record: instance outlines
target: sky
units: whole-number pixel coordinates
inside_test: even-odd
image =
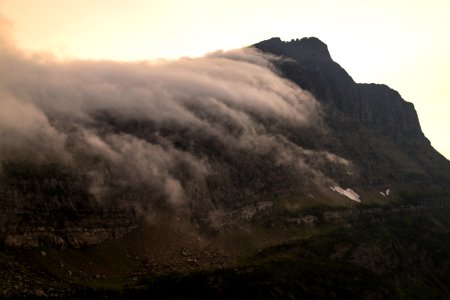
[[[8,32],[9,37],[17,47],[30,52],[44,52],[61,60],[74,59],[119,60],[124,61],[170,59],[186,56],[196,57],[220,49],[230,49],[244,47],[272,37],[278,37],[287,40],[314,35],[327,44],[332,57],[358,82],[387,84],[415,105],[423,131],[436,149],[450,159],[450,140],[448,136],[450,121],[450,38],[448,31],[450,27],[450,1],[431,0],[427,1],[352,1],[348,0],[336,1],[241,0],[215,1],[192,0],[188,1],[163,0],[0,0],[0,15],[9,22],[2,22],[0,33]]]

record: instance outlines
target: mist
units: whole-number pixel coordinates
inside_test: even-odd
[[[49,55],[23,53],[4,41],[0,49],[0,160],[2,164],[13,161],[26,163],[45,164],[54,163],[78,176],[86,177],[89,183],[88,190],[99,203],[111,203],[119,200],[131,203],[145,212],[163,204],[181,211],[200,211],[238,205],[235,200],[245,202],[271,190],[281,189],[292,181],[300,185],[328,185],[335,182],[321,171],[323,165],[332,165],[347,172],[351,166],[349,162],[330,153],[302,148],[294,135],[306,128],[319,132],[326,130],[323,124],[321,107],[312,95],[278,75],[271,62],[280,58],[267,55],[251,48],[215,52],[201,58],[166,61],[128,63],[109,61],[57,61]]]

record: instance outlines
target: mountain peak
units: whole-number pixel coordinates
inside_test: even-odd
[[[319,39],[315,37],[305,37],[301,39],[293,39],[288,42],[281,40],[278,36],[270,39],[260,42],[252,46],[266,52],[268,52],[277,55],[281,55],[293,58],[296,60],[312,59],[317,60],[326,60],[331,61],[332,59],[329,52],[326,44]]]

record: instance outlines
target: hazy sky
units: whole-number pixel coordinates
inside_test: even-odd
[[[18,47],[28,50],[50,52],[61,58],[140,60],[186,56],[198,56],[210,51],[242,47],[276,36],[286,40],[308,36],[316,36],[326,43],[334,60],[344,67],[357,82],[384,83],[399,91],[405,100],[413,102],[418,112],[422,128],[435,147],[450,159],[450,140],[447,133],[450,128],[450,1],[441,0],[417,1],[387,1],[383,0],[371,1],[301,1],[229,0],[225,1],[179,0],[0,0],[0,14],[11,22],[8,30]]]

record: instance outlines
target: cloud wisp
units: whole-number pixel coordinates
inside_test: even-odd
[[[145,210],[156,205],[165,205],[188,210],[230,205],[223,202],[229,197],[224,190],[232,191],[239,189],[243,195],[250,195],[282,185],[286,178],[299,184],[333,182],[320,170],[323,165],[332,165],[346,169],[348,162],[329,153],[304,149],[292,138],[292,134],[305,128],[323,131],[320,106],[313,96],[277,74],[271,63],[274,58],[250,48],[210,54],[201,58],[162,62],[147,62],[125,63],[109,61],[56,61],[44,55],[26,55],[4,43],[0,50],[0,158],[0,162],[16,161],[44,163],[54,163],[89,178],[89,191],[99,202],[119,198],[135,203]],[[233,195],[234,200],[245,196]]]

